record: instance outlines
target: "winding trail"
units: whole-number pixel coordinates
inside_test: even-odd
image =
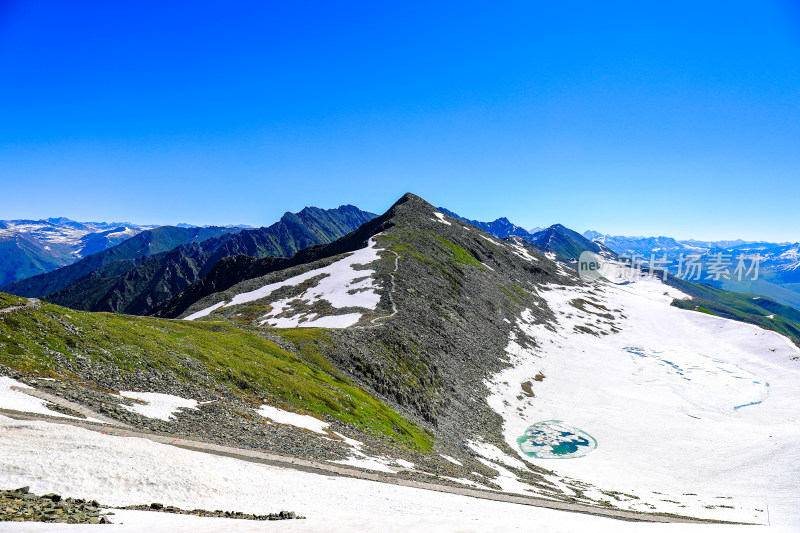
[[[395,286],[395,273],[398,272],[400,255],[393,250],[387,250],[395,255],[395,265],[393,271],[389,273],[391,284],[388,294],[393,312],[387,315],[376,317],[370,320],[369,326],[365,326],[361,329],[364,329],[378,326],[381,324],[376,324],[375,321],[382,320],[394,317],[398,312],[396,304],[393,297]]]
[[[41,301],[36,298],[31,298],[27,300],[26,305],[11,306],[0,309],[0,314],[9,314],[26,310],[31,309],[37,309],[41,306]]]

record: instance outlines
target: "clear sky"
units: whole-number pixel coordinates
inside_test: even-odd
[[[678,237],[800,240],[800,9],[797,1],[653,2],[235,2],[153,2],[0,0],[0,219],[64,216],[80,220],[129,220],[142,223],[267,224],[304,206],[335,207],[346,202],[380,213],[407,190],[468,217],[486,220],[504,216],[525,227],[562,223],[577,230],[594,229],[616,234],[658,234]]]

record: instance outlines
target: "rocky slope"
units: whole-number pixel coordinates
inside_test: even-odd
[[[269,274],[244,280],[259,269],[255,267],[244,273],[238,264],[229,264],[226,272],[218,271],[215,279],[227,279],[216,287],[230,287],[206,296],[208,280],[189,288],[161,309],[161,316],[194,316],[210,321],[224,320],[253,327],[326,324],[340,327],[328,331],[329,342],[319,344],[320,352],[338,367],[418,421],[431,425],[442,438],[463,444],[463,434],[496,434],[500,419],[487,407],[476,404],[475,399],[487,395],[483,379],[503,367],[503,351],[514,319],[524,308],[534,308],[539,319],[546,322],[551,316],[536,293],[542,285],[579,283],[576,273],[522,246],[505,242],[447,216],[410,193],[399,200],[391,209],[342,240],[309,250],[276,268],[274,260],[255,261]],[[363,265],[344,266],[348,252],[362,253],[368,244],[378,251]],[[335,279],[345,290],[326,285],[326,279]],[[354,297],[373,295],[369,303]]]
[[[208,288],[195,294],[196,287],[211,286],[207,280],[188,288],[162,309],[162,315],[188,314],[264,285],[304,275],[306,280],[245,304],[218,310],[195,322],[71,312],[47,303],[0,316],[4,336],[2,364],[16,372],[15,380],[33,374],[58,379],[54,382],[31,379],[34,386],[81,403],[117,420],[151,429],[178,431],[209,439],[318,457],[338,458],[378,451],[408,458],[432,473],[453,472],[495,487],[495,471],[477,460],[467,441],[480,438],[512,453],[501,437],[502,418],[480,399],[488,395],[485,378],[508,365],[504,350],[517,316],[527,307],[544,323],[553,318],[537,291],[548,284],[570,285],[580,283],[574,271],[520,246],[503,241],[446,216],[416,196],[406,195],[384,214],[330,244],[310,247],[290,258],[249,259],[250,269],[244,271],[234,258],[219,263],[216,280],[228,289],[202,297]],[[321,417],[335,430],[365,443],[355,451],[337,437],[327,445],[291,429],[261,424],[254,412],[262,401]],[[164,422],[138,417],[125,407],[131,400],[97,391],[152,391],[209,403],[196,410],[184,410],[174,421]],[[323,321],[320,328],[268,329],[260,320],[280,298],[288,301],[278,321]],[[545,469],[524,468],[518,474],[533,484],[568,499],[544,477]],[[314,291],[327,281],[339,284],[320,297],[303,302],[303,291]],[[461,467],[431,452],[435,449],[455,459]],[[248,279],[241,278],[261,273],[262,268],[270,273]],[[352,327],[341,328],[343,316]],[[352,261],[366,254],[365,262]],[[20,305],[9,298],[8,306]]]

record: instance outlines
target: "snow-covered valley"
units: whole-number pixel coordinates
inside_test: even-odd
[[[550,287],[540,292],[558,317],[557,329],[534,321],[524,312],[506,350],[513,366],[490,379],[490,405],[504,416],[504,436],[511,448],[518,450],[517,440],[531,423],[559,419],[591,434],[597,441],[597,449],[583,457],[550,461],[519,452],[519,458],[592,485],[587,490],[601,489],[612,504],[634,510],[663,512],[735,521],[800,525],[800,422],[797,411],[800,400],[800,351],[784,337],[760,328],[670,306],[672,298],[682,296],[655,279],[620,286],[607,284],[581,288]],[[531,395],[523,394],[523,384],[527,382]]]

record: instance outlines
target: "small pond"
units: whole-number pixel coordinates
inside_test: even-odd
[[[559,420],[550,420],[536,423],[528,427],[523,435],[517,439],[520,450],[527,456],[544,459],[565,459],[583,457],[597,448],[597,442],[593,437],[581,430],[566,424]]]

